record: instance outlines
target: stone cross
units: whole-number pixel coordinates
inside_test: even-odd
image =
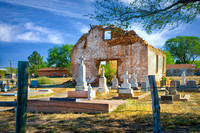
[[[82,55],[79,59],[80,59],[81,63],[79,64],[83,64],[84,58]]]
[[[184,70],[181,76],[182,76],[182,85],[185,85],[186,79],[185,71]]]
[[[124,83],[130,83],[128,81],[130,77],[130,74],[129,76],[128,72],[127,70],[124,74],[124,75],[121,76],[124,78]]]

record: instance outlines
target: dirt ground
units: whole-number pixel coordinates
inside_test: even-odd
[[[149,95],[143,99],[137,100],[133,100],[129,99],[127,103],[118,107],[117,109],[110,113],[98,114],[74,113],[47,114],[39,113],[28,113],[27,118],[27,132],[30,133],[34,132],[38,133],[43,132],[65,132],[69,131],[76,132],[153,132],[152,119],[152,109],[151,96]],[[161,110],[161,124],[162,132],[200,132],[200,93],[191,93],[181,92],[182,95],[186,94],[190,94],[190,102],[182,102],[178,101],[173,104],[160,104]],[[15,131],[15,112],[0,112],[0,132],[6,133]],[[164,93],[159,93],[160,95]]]

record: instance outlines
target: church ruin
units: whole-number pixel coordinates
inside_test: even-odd
[[[166,54],[162,51],[150,45],[144,40],[137,35],[133,30],[129,31],[125,31],[120,28],[108,27],[104,28],[103,26],[92,26],[88,33],[82,35],[82,36],[78,41],[74,47],[71,54],[72,69],[73,79],[77,81],[78,79],[78,66],[80,62],[79,58],[82,56],[85,57],[84,62],[86,66],[86,79],[88,83],[93,83],[98,82],[100,73],[100,65],[102,61],[110,62],[113,68],[117,68],[117,73],[116,77],[118,78],[121,83],[122,79],[123,81],[122,76],[125,71],[127,71],[131,74],[135,73],[138,81],[144,81],[144,76],[151,75],[155,75],[157,81],[165,74],[166,68]]]

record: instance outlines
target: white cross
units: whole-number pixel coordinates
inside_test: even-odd
[[[84,57],[82,56],[79,58],[81,62],[82,65],[83,63]]]
[[[121,78],[124,78],[124,82],[128,83],[128,81],[130,77],[130,74],[129,76],[128,71],[127,71],[123,73],[125,74],[121,76],[123,77]]]

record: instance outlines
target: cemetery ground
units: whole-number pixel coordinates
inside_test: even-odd
[[[153,126],[152,109],[151,94],[146,97],[138,100],[128,99],[126,104],[121,105],[115,110],[113,112],[100,114],[73,113],[59,113],[55,114],[33,113],[27,113],[27,132],[62,132],[66,131],[83,132],[134,132],[138,131],[145,132],[153,132]],[[180,101],[176,101],[172,104],[160,104],[161,110],[161,127],[163,132],[200,132],[200,93],[194,92],[178,92],[183,95],[186,94],[190,94],[190,100],[187,102]],[[0,132],[15,132],[15,112],[0,112]],[[40,96],[33,97],[29,97],[29,99],[33,98],[48,97],[56,94],[68,92],[66,91],[70,90],[74,90],[74,88],[53,88],[54,93]],[[96,99],[110,99],[117,94],[116,90],[111,90],[109,94],[98,95]],[[1,101],[8,101],[16,99],[16,97],[4,100],[8,97],[1,97],[0,98]],[[165,92],[159,92],[159,95],[163,95]]]

